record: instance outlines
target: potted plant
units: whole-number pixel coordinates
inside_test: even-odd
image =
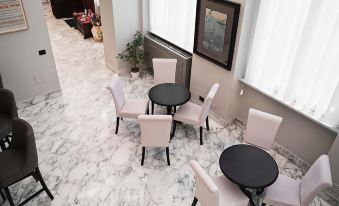
[[[143,42],[143,36],[140,31],[137,31],[132,42],[127,43],[126,48],[127,46],[126,50],[118,54],[117,58],[124,59],[124,60],[129,62],[133,67],[131,68],[131,72],[132,78],[137,78],[139,75],[140,69],[143,64],[144,64],[145,58],[144,52],[142,48]]]

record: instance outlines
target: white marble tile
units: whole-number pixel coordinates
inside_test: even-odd
[[[222,175],[218,163],[221,152],[226,148],[234,144],[240,143],[243,132],[243,128],[235,123],[225,128],[210,119],[211,131],[204,130],[204,145],[200,146],[198,128],[190,125],[179,124],[174,138],[171,142],[170,149],[171,166],[167,166],[165,148],[147,148],[144,166],[140,166],[141,154],[140,137],[140,129],[136,120],[123,119],[120,123],[119,134],[115,136],[115,109],[111,95],[105,88],[110,79],[112,72],[104,66],[103,45],[91,39],[84,40],[79,32],[71,28],[62,20],[57,20],[52,16],[50,7],[45,5],[44,9],[62,90],[46,96],[34,98],[20,103],[19,116],[31,123],[35,131],[39,160],[40,169],[48,186],[56,198],[51,202],[44,192],[27,204],[30,205],[142,205],[146,206],[161,205],[190,205],[193,199],[194,179],[188,162],[193,159],[197,160],[210,175]],[[152,84],[152,76],[146,72],[139,79],[131,80],[129,76],[122,76],[127,98],[147,98],[147,93]],[[41,187],[32,178],[9,187],[16,203]],[[279,165],[280,172],[294,178],[300,178],[303,174],[298,168],[282,156],[272,151],[273,156]],[[327,205],[324,201],[318,197],[311,205]],[[166,109],[156,105],[156,113],[164,113]],[[0,205],[9,205],[6,201]]]

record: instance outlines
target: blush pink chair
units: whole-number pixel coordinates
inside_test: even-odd
[[[172,120],[172,116],[170,115],[139,115],[138,120],[139,118],[141,133],[142,156],[141,164],[142,166],[144,162],[145,152],[145,147],[166,147],[167,162],[170,166],[169,151],[170,133]]]
[[[152,60],[153,64],[154,78],[154,82],[156,85],[164,83],[175,83],[177,59],[154,58],[153,58]],[[154,102],[152,102],[152,114],[154,114]]]
[[[192,206],[196,205],[199,200],[202,206],[223,206],[227,205],[238,206],[248,206],[249,200],[241,191],[238,186],[233,183],[223,176],[212,178],[207,174],[205,170],[201,167],[197,161],[190,161],[190,165],[194,172],[196,181],[195,196],[193,201]]]
[[[153,64],[154,76],[154,82],[155,84],[170,83],[175,83],[176,68],[177,60],[178,59],[167,59],[153,58],[152,60]]]
[[[244,143],[245,143],[257,146],[266,150],[270,150],[283,119],[281,117],[277,116],[271,114],[256,110],[251,108],[249,111],[247,123],[245,132],[243,136],[244,138]]]
[[[264,203],[276,206],[308,206],[312,201],[317,194],[323,189],[332,186],[332,182],[330,166],[329,159],[327,155],[321,155],[315,162],[308,171],[301,181],[293,179],[283,175],[279,175],[275,183],[268,187],[265,191],[263,199]]]
[[[212,104],[212,101],[217,91],[218,91],[219,85],[218,83],[215,83],[210,90],[202,106],[199,105],[191,102],[187,102],[187,103],[179,107],[178,111],[174,114],[174,120],[172,137],[174,136],[176,128],[176,122],[181,122],[198,126],[200,127],[200,145],[204,144],[203,143],[202,133],[204,124],[206,121],[206,126],[207,130],[209,130],[209,126],[208,117],[209,111]]]
[[[119,119],[126,118],[132,118],[137,119],[139,115],[147,113],[148,115],[148,100],[146,99],[126,99],[124,94],[122,81],[121,81],[120,77],[116,74],[114,74],[111,81],[110,85],[106,88],[111,92],[115,104],[117,120],[116,126],[116,130],[115,134],[119,133],[118,132],[119,124]]]

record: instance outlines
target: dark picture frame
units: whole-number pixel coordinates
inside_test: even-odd
[[[198,0],[197,3],[196,15],[195,32],[194,47],[193,52],[198,55],[224,68],[229,71],[231,71],[238,24],[240,10],[241,4],[224,0]]]

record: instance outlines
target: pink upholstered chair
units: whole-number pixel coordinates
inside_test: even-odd
[[[279,175],[275,183],[266,189],[264,194],[263,201],[264,203],[276,206],[308,206],[312,201],[317,194],[323,189],[332,186],[332,182],[330,166],[329,159],[327,155],[321,155],[315,162],[308,171],[301,181],[293,179],[283,175]]]
[[[195,174],[196,185],[195,192],[195,196],[193,201],[192,206],[196,205],[199,200],[202,206],[223,206],[227,205],[238,206],[248,206],[249,199],[241,191],[238,186],[231,182],[224,176],[216,177],[212,179],[200,165],[197,161],[190,161],[190,165],[193,170]]]
[[[119,123],[119,119],[126,118],[132,118],[137,119],[138,115],[147,113],[148,115],[148,100],[146,99],[126,99],[124,94],[122,81],[121,81],[119,76],[116,74],[114,74],[111,81],[110,85],[106,88],[111,92],[115,104],[117,120],[116,125],[116,134],[118,133]]]
[[[199,105],[191,102],[187,102],[187,103],[179,107],[178,111],[174,114],[174,121],[172,137],[174,136],[176,127],[176,121],[185,123],[195,125],[200,127],[200,145],[204,144],[203,143],[202,133],[204,124],[206,121],[206,127],[208,131],[209,129],[208,115],[211,105],[212,105],[212,101],[217,91],[218,91],[219,85],[218,83],[215,83],[210,90],[202,106]]]
[[[175,83],[176,69],[177,59],[156,58],[155,58],[152,59],[153,64],[154,78],[154,82],[157,86],[157,84],[168,83]],[[154,102],[152,102],[152,114],[154,114]]]
[[[166,147],[167,162],[170,166],[169,151],[170,133],[172,120],[172,116],[170,115],[139,115],[138,119],[139,119],[141,131],[142,158],[141,164],[142,166],[144,162],[145,152],[145,147]]]
[[[170,83],[175,83],[176,68],[177,60],[175,59],[167,59],[153,58],[152,60],[153,64],[154,76],[154,82],[155,84]]]
[[[244,138],[244,143],[251,144],[262,148],[266,150],[270,150],[276,136],[278,130],[281,124],[283,119],[281,117],[277,116],[271,114],[256,110],[251,108],[249,111],[247,123],[245,132],[243,136]]]

